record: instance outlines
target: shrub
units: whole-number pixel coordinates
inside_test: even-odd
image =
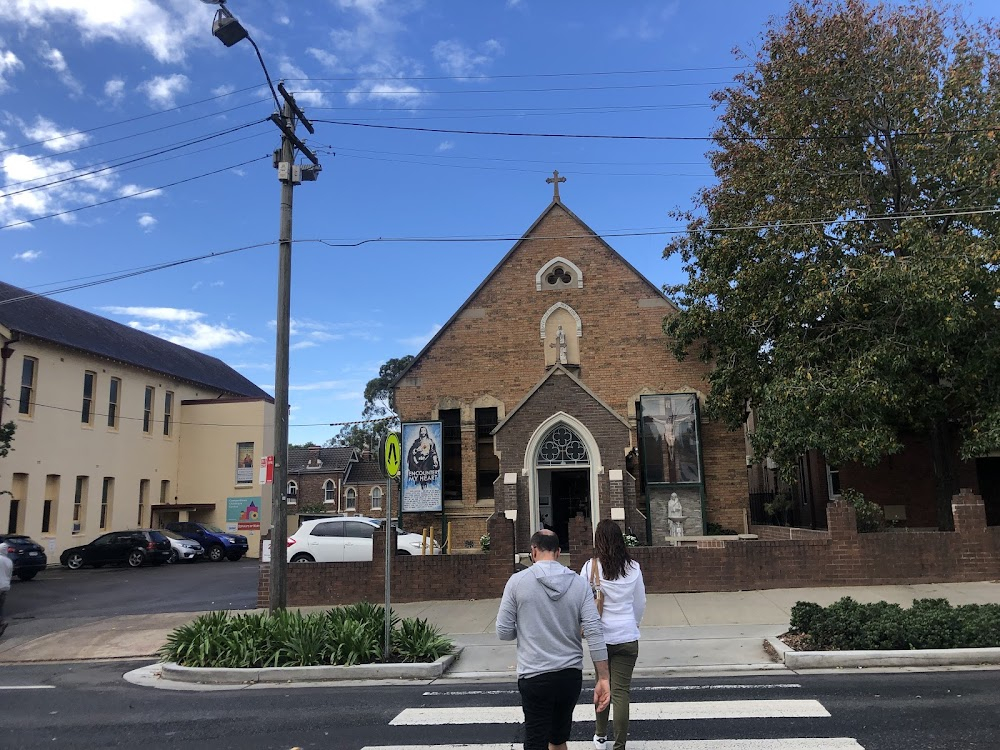
[[[884,650],[942,648],[1000,647],[1000,604],[953,606],[944,599],[915,600],[910,610],[885,602],[862,604],[847,596],[826,608],[809,602],[799,602],[792,608],[790,633],[808,635],[810,647],[820,650]]]
[[[479,540],[480,546],[482,551],[485,552],[489,551],[491,542],[491,538],[489,533],[484,533]]]
[[[637,537],[629,531],[624,536],[624,542],[627,547],[637,547],[639,543]]]
[[[205,614],[173,631],[159,651],[161,661],[173,661],[185,666],[251,668],[278,666],[345,665],[369,663],[381,660],[384,646],[384,607],[366,602],[337,608],[322,613],[303,614],[297,611],[282,610],[273,614],[263,613],[239,615],[224,611]],[[402,620],[390,609],[392,659],[409,662],[432,661],[455,650],[453,643],[425,620]]]
[[[885,519],[884,510],[880,504],[865,499],[863,494],[853,489],[845,489],[842,493],[843,499],[854,507],[856,514],[857,528],[860,533],[866,533],[880,531],[885,525]]]
[[[706,527],[707,535],[739,535],[737,531],[724,527],[720,524],[715,522],[709,522]]]

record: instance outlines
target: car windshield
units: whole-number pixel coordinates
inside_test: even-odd
[[[167,537],[171,539],[178,540],[186,540],[187,538],[173,531],[167,530],[162,530],[160,533]]]
[[[163,532],[155,530],[149,532],[149,536],[151,540],[157,542],[164,541],[165,539]]]
[[[216,533],[226,533],[225,531],[217,526],[209,524],[201,524],[207,530]]]

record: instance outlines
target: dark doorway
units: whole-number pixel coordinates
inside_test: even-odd
[[[7,534],[16,534],[19,532],[18,525],[20,499],[12,499],[10,502]]]
[[[560,545],[563,550],[568,550],[569,546],[568,524],[570,519],[582,514],[584,518],[590,518],[590,494],[588,469],[561,469],[551,471],[551,489],[553,520],[553,529],[560,539]]]
[[[993,526],[1000,526],[1000,458],[979,458],[976,463],[978,475],[980,493],[984,501],[987,524]]]

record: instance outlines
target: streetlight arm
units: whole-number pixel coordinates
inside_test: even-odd
[[[257,45],[252,38],[248,34],[246,38],[252,45],[265,75],[275,103],[277,111],[280,112],[282,108],[268,71],[265,64],[261,53]]]

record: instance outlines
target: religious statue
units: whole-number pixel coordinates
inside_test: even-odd
[[[568,352],[566,335],[561,325],[557,328],[556,339],[558,354],[558,360],[560,364],[568,364]]]
[[[672,492],[668,502],[668,518],[683,518],[683,508],[680,499],[676,492]]]

